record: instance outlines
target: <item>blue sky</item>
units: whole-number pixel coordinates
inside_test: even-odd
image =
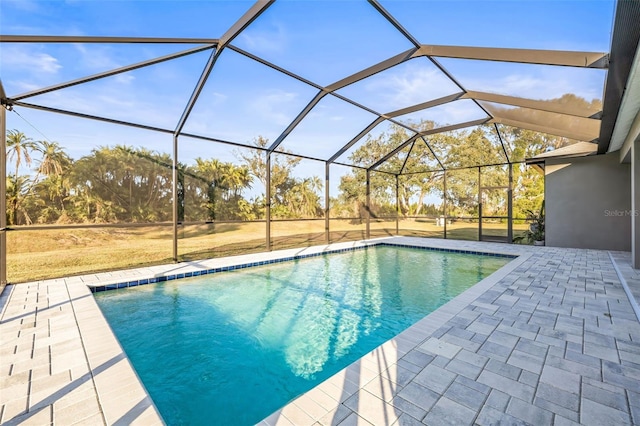
[[[458,45],[592,51],[605,52],[609,49],[614,2],[609,0],[471,1],[420,1],[384,0],[380,2],[420,43]],[[277,1],[232,44],[324,86],[413,47],[365,1]],[[1,0],[0,31],[4,34],[199,37],[219,38],[253,3],[242,1],[63,1]],[[220,57],[188,122],[185,131],[247,144],[259,134],[274,140],[315,94],[317,90],[228,49]],[[34,103],[173,129],[208,57],[209,51],[26,100]],[[9,96],[193,47],[185,45],[17,44],[1,44],[0,77]],[[452,72],[466,89],[548,100],[571,91],[590,100],[602,96],[605,72],[597,70],[446,59],[440,62]],[[427,58],[417,58],[338,91],[379,112],[388,112],[459,91]],[[120,143],[171,152],[171,136],[22,109],[17,111],[49,139],[59,141],[76,159],[97,146]],[[285,148],[303,154],[327,158],[374,119],[374,115],[327,95],[283,144]],[[405,118],[428,118],[443,124],[480,118],[484,115],[472,102],[460,101]],[[189,162],[198,156],[235,160],[232,148],[201,142],[188,141],[180,146],[180,161]],[[35,139],[44,138],[15,114],[9,113],[7,129],[19,128]],[[303,173],[323,175],[323,164],[310,162]]]

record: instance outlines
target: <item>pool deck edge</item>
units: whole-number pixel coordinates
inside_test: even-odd
[[[135,372],[96,303],[88,287],[77,281],[68,282],[63,279],[11,285],[2,314],[0,326],[2,345],[0,387],[3,396],[2,415],[0,422],[4,425],[19,424],[125,424],[158,425],[164,424],[155,406]]]
[[[551,248],[409,237],[391,237],[272,252],[10,285],[0,296],[0,424],[164,424],[161,418],[91,294],[89,286],[160,274],[173,274],[210,268],[389,242],[446,249],[479,251],[519,256],[499,270],[343,370],[266,418],[260,425],[441,424],[446,421],[462,424],[526,423],[541,424],[640,424],[640,327],[607,251]],[[625,263],[626,253],[613,253],[633,291],[637,291],[640,279]]]

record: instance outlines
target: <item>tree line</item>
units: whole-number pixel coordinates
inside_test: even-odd
[[[7,132],[7,221],[9,225],[84,223],[152,223],[172,220],[172,160],[170,155],[145,148],[120,145],[95,147],[89,154],[77,159],[71,158],[60,143],[34,140],[18,130]],[[396,211],[396,173],[404,172],[398,179],[399,211],[404,216],[443,214],[444,175],[434,153],[447,170],[448,215],[473,216],[478,214],[478,169],[463,167],[506,163],[505,153],[493,126],[480,126],[474,129],[448,132],[425,137],[430,146],[419,140],[399,152],[371,173],[371,212],[377,216],[394,216]],[[251,188],[260,183],[263,189],[267,184],[266,156],[262,150],[248,149],[236,151],[237,162],[226,162],[213,158],[196,158],[194,164],[178,164],[178,213],[180,221],[264,220],[266,202],[264,190],[251,197]],[[296,171],[302,159],[283,154],[271,154],[271,218],[319,218],[324,216],[324,181],[318,176],[298,177]],[[352,168],[350,173],[340,177],[339,194],[330,200],[331,216],[338,218],[363,218],[366,202],[364,169]],[[569,140],[520,129],[501,127],[501,133],[511,159],[518,160],[568,144]],[[366,168],[411,137],[405,128],[393,124],[388,131],[376,137],[370,135],[350,156],[350,162]],[[537,172],[528,167],[514,167],[514,216],[523,216],[526,209],[535,210],[543,199],[543,181]],[[507,167],[484,167],[480,176],[483,186],[504,186],[508,184]],[[482,200],[496,212],[506,211],[506,191],[486,192]],[[269,140],[258,136],[253,142],[259,149],[268,146]],[[424,130],[435,127],[435,122],[425,121],[414,124]]]

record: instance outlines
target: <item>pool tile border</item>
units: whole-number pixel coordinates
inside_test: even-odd
[[[260,261],[218,267],[168,275],[164,275],[136,280],[119,282],[102,285],[88,285],[92,293],[96,293],[106,291],[126,288],[149,284],[153,284],[204,275],[208,275],[267,265],[268,264],[282,263],[302,259],[359,250],[365,250],[371,247],[383,246],[408,248],[429,251],[464,254],[515,259],[519,255],[500,253],[495,253],[469,250],[465,250],[423,246],[407,244],[394,243],[382,241],[372,243],[354,247],[350,247],[284,257],[276,258]]]

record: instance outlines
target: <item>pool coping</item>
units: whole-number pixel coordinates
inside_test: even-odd
[[[172,273],[148,274],[139,277],[133,280],[123,280],[107,283],[86,283],[90,290],[94,293],[177,280],[194,277],[251,268],[271,264],[287,262],[308,258],[359,250],[363,250],[373,247],[381,246],[394,247],[403,247],[429,251],[464,254],[515,259],[519,255],[470,250],[443,248],[407,244],[391,243],[384,240],[388,237],[382,240],[370,240],[362,241],[360,245],[343,248],[329,248],[333,245],[323,246],[324,250],[319,251],[313,250],[319,246],[310,247],[302,252],[284,257],[277,257],[251,262],[232,262],[228,265],[208,267],[200,262],[195,265],[191,262],[187,262],[189,265],[177,272]],[[222,259],[239,259],[239,255]],[[270,252],[276,254],[282,251]]]

